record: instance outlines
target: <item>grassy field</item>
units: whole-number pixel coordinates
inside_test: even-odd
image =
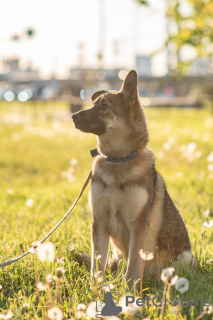
[[[67,105],[59,102],[47,103],[0,103],[0,108],[0,258],[0,262],[21,254],[29,249],[32,242],[42,239],[63,216],[76,198],[91,167],[92,161],[89,151],[97,146],[94,135],[80,133],[73,127]],[[180,209],[190,235],[193,252],[198,258],[200,265],[198,270],[184,269],[178,266],[176,272],[179,277],[185,277],[189,282],[189,290],[181,294],[171,287],[171,294],[179,298],[193,299],[208,298],[213,305],[213,226],[207,223],[213,219],[213,164],[208,157],[213,151],[213,117],[209,110],[146,109],[150,136],[149,146],[156,156],[156,166],[165,179],[169,192]],[[44,283],[47,274],[55,275],[58,267],[62,266],[61,262],[50,263],[37,261],[36,255],[32,254],[15,264],[0,270],[0,318],[10,319],[10,312],[14,315],[13,319],[47,319],[45,306],[63,308],[63,319],[90,318],[77,308],[79,302],[88,305],[98,295],[99,300],[104,301],[105,286],[112,284],[112,293],[116,303],[125,293],[125,284],[122,271],[124,263],[120,265],[118,278],[114,279],[109,271],[104,281],[95,285],[91,284],[89,270],[84,266],[80,266],[73,258],[73,249],[91,252],[90,231],[91,217],[88,205],[88,190],[72,214],[72,215],[51,237],[49,241],[54,242],[56,259],[64,257],[65,274],[62,282],[57,276],[51,280],[47,289],[38,293],[36,286],[37,281]],[[202,313],[203,304],[199,302],[195,307],[184,306],[179,309],[169,305],[165,308],[164,319],[194,319]],[[144,296],[163,295],[164,282],[158,280],[154,280],[144,277]],[[160,308],[155,306],[145,307],[137,311],[139,315],[119,315],[121,319],[147,318],[158,319]],[[212,315],[204,315],[205,319],[212,319]]]

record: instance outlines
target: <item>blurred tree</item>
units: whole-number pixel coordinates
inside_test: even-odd
[[[148,6],[149,5],[148,1],[144,0],[136,0],[139,4]]]
[[[32,38],[35,34],[35,30],[31,28],[29,28],[26,30],[26,34],[28,38]]]
[[[213,57],[213,4],[212,0],[168,0],[168,5],[166,14],[167,18],[168,35],[166,43],[168,54],[168,67],[171,74],[177,73],[180,74],[184,74],[188,71],[189,67],[195,58],[200,57]]]

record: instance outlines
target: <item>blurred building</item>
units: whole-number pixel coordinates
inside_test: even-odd
[[[24,82],[39,81],[40,79],[38,70],[35,70],[30,67],[29,67],[26,69],[21,69],[19,65],[19,60],[17,59],[13,59],[11,60],[5,60],[3,61],[4,65],[5,73],[1,74],[0,76],[0,80],[5,81],[12,82],[16,82],[16,81],[20,82]]]
[[[213,61],[208,57],[199,57],[201,58],[196,58],[193,62],[190,68],[189,74],[192,76],[205,76],[209,74],[213,74]]]
[[[136,70],[138,74],[139,77],[148,77],[152,76],[151,67],[151,60],[149,56],[140,55],[142,56],[136,56]]]

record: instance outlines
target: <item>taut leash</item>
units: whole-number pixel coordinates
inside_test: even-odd
[[[58,228],[63,222],[70,214],[75,207],[78,202],[83,194],[87,186],[92,178],[92,171],[90,171],[88,176],[84,183],[84,184],[77,198],[66,214],[64,216],[52,230],[39,242],[42,243],[52,235]],[[10,260],[5,261],[0,264],[0,267],[4,267],[12,264],[20,260],[26,256],[31,252],[29,251],[26,252],[20,256]]]

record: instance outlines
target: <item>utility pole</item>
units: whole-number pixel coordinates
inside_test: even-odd
[[[103,69],[104,65],[104,54],[105,50],[106,34],[106,17],[105,13],[106,5],[105,0],[98,0],[99,2],[99,48],[98,55],[99,69]]]

